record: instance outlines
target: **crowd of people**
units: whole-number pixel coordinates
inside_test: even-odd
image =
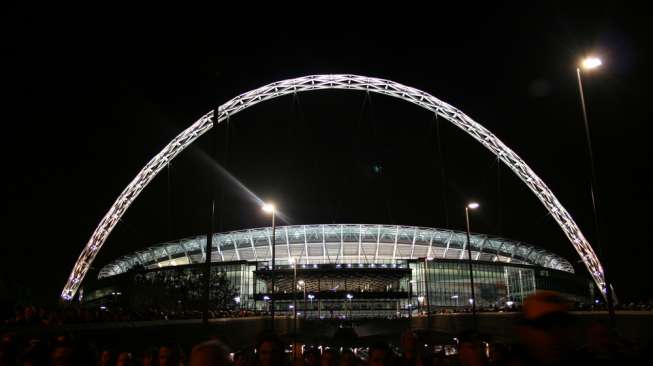
[[[17,305],[12,313],[4,314],[0,319],[0,326],[21,326],[25,325],[34,326],[45,326],[69,324],[113,322],[128,321],[145,321],[199,319],[202,315],[200,311],[194,310],[171,310],[159,307],[152,307],[142,310],[128,310],[120,307],[104,308],[89,308],[70,306],[60,307],[53,309],[34,305],[23,306]],[[267,316],[268,312],[264,310],[252,310],[248,309],[232,310],[209,310],[209,318],[213,319],[222,318],[237,318],[259,316]],[[653,311],[653,302],[635,302],[618,304],[615,309],[621,311]],[[522,311],[522,307],[519,303],[511,306],[495,307],[478,307],[476,312],[485,313],[507,312],[518,313]],[[570,311],[606,311],[608,307],[604,304],[585,305],[577,303],[570,303]],[[446,314],[467,313],[471,312],[471,308],[448,308],[434,311],[433,314]],[[427,312],[417,310],[415,316],[425,316]],[[405,313],[400,316],[407,316]]]
[[[422,339],[411,330],[407,330],[396,345],[375,342],[366,346],[341,344],[326,344],[305,345],[288,340],[284,341],[273,333],[267,332],[259,335],[253,346],[232,352],[225,344],[215,337],[188,348],[172,343],[168,343],[142,349],[120,348],[114,349],[70,336],[59,335],[40,337],[18,336],[8,332],[2,336],[0,347],[0,366],[236,366],[434,366],[449,365],[472,366],[579,365],[606,365],[618,362],[641,362],[641,353],[636,346],[620,338],[606,326],[598,322],[581,326],[570,312],[570,305],[555,292],[538,292],[525,300],[515,330],[517,342],[511,344],[494,342],[472,333],[461,334],[449,344],[433,344],[427,339]]]
[[[145,321],[168,320],[199,319],[202,315],[201,311],[191,310],[170,310],[156,307],[152,307],[141,311],[129,310],[119,307],[105,308],[89,308],[70,306],[60,307],[52,310],[45,307],[39,307],[31,306],[16,306],[13,314],[9,314],[0,319],[0,324],[10,327],[23,326],[57,326],[67,324],[105,323],[127,321]],[[258,316],[265,316],[266,312],[255,310],[221,310],[209,311],[209,318],[213,319],[220,318],[236,318]]]
[[[645,302],[643,301],[635,302],[631,302],[615,304],[614,308],[618,311],[653,311],[653,300]],[[502,312],[514,312],[518,313],[522,311],[522,305],[515,303],[512,305],[481,307],[477,307],[477,312],[491,313]],[[586,304],[575,302],[570,304],[570,311],[607,311],[607,305],[603,302],[592,304]],[[468,307],[461,307],[459,308],[447,308],[438,310],[437,313],[441,314],[454,313],[468,313],[472,310]]]

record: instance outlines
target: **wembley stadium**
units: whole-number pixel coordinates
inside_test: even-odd
[[[211,284],[219,288],[211,292],[214,307],[269,311],[273,295],[275,311],[282,314],[295,309],[308,317],[402,314],[409,315],[431,310],[468,308],[472,300],[466,232],[421,227],[357,224],[277,226],[274,241],[271,227],[251,229],[213,234],[211,257]],[[120,257],[103,266],[96,278],[84,284],[80,297],[86,304],[104,304],[117,301],[143,305],[166,302],[178,306],[193,307],[200,302],[207,236],[203,235],[157,244]],[[555,290],[565,295],[571,300],[583,303],[592,301],[594,286],[589,277],[575,274],[572,265],[559,255],[526,243],[500,237],[472,233],[469,238],[476,304],[480,308],[501,308],[521,303],[526,296],[539,289]],[[271,270],[273,242],[275,246],[275,271]]]

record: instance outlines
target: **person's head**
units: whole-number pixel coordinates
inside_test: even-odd
[[[306,366],[317,366],[320,362],[320,355],[318,350],[314,348],[309,348],[304,351],[304,361]]]
[[[24,352],[19,361],[19,366],[47,366],[49,363],[49,349],[45,342],[44,342],[38,338],[33,338],[28,341],[28,344]]]
[[[62,343],[54,346],[50,355],[50,362],[51,366],[73,366],[77,365],[77,360],[75,356],[75,350],[72,344],[66,343]]]
[[[24,319],[25,311],[24,307],[17,305],[14,309],[15,319],[16,321]]]
[[[509,357],[510,353],[508,348],[505,344],[499,343],[491,343],[490,346],[489,358],[488,361],[492,364],[505,364]]]
[[[358,362],[358,361],[354,353],[349,349],[346,349],[342,351],[338,364],[340,366],[356,366]]]
[[[2,340],[0,343],[0,366],[10,365],[15,360],[17,353],[17,348],[13,340],[13,337],[9,335],[3,335]]]
[[[98,365],[101,366],[111,366],[113,363],[113,352],[107,349],[103,349],[100,353],[98,359]]]
[[[486,362],[483,345],[476,335],[470,332],[466,332],[459,336],[458,359],[461,365],[477,366],[483,365]]]
[[[260,366],[278,366],[282,364],[283,356],[283,344],[280,339],[273,334],[264,334],[258,339],[256,350],[257,352],[258,362]]]
[[[337,355],[335,350],[331,348],[330,348],[323,350],[320,360],[320,366],[335,366],[336,364],[337,359]]]
[[[119,353],[118,354],[116,358],[116,366],[132,366],[132,358],[131,353],[124,351]]]
[[[248,362],[246,354],[244,352],[240,351],[235,353],[233,359],[233,366],[246,366]]]
[[[411,359],[415,357],[417,350],[417,337],[415,333],[407,329],[402,335],[401,340],[401,349],[403,357]]]
[[[155,348],[149,348],[144,351],[142,355],[142,366],[156,366],[158,363],[158,350]]]
[[[368,354],[368,366],[391,366],[393,362],[393,355],[391,350],[386,343],[377,343],[370,346]]]
[[[179,357],[179,353],[177,347],[171,344],[160,346],[158,354],[158,366],[178,366]]]
[[[517,327],[517,332],[521,342],[525,345],[533,357],[541,364],[559,363],[565,358],[570,349],[574,345],[573,330],[575,323],[573,317],[568,313],[569,303],[558,293],[551,291],[539,291],[523,300],[522,316]]]
[[[226,347],[218,340],[212,340],[197,345],[192,349],[190,359],[190,366],[226,366],[230,364],[228,357],[229,353]]]

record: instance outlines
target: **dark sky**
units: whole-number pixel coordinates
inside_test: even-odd
[[[653,251],[649,233],[651,184],[647,178],[652,153],[645,131],[649,116],[651,70],[650,29],[638,11],[616,2],[569,7],[546,4],[523,8],[493,3],[480,8],[391,9],[362,12],[334,7],[300,13],[270,11],[250,15],[252,9],[186,12],[175,9],[85,9],[8,7],[2,17],[3,161],[3,227],[1,276],[5,282],[28,289],[40,301],[56,299],[82,247],[110,205],[146,162],[183,129],[220,102],[270,82],[309,74],[348,73],[385,78],[423,90],[458,108],[496,134],[531,166],[559,198],[592,243],[596,243],[589,189],[589,165],[574,68],[581,55],[593,51],[604,57],[604,66],[584,79],[598,174],[600,227],[618,295],[624,299],[650,298],[653,288],[648,274]],[[346,223],[395,224],[464,229],[464,203],[474,198],[483,206],[473,217],[471,230],[526,241],[563,255],[585,272],[569,242],[538,200],[505,166],[466,134],[441,119],[438,136],[433,116],[416,106],[383,96],[347,91],[322,91],[277,98],[242,112],[231,120],[225,168],[261,198],[276,200],[293,224]],[[164,240],[206,233],[210,182],[216,170],[205,158],[211,147],[210,133],[179,156],[141,195],[109,238],[94,264],[96,269],[118,255]],[[243,191],[232,185],[226,188],[222,209],[224,230],[265,226],[269,221]]]

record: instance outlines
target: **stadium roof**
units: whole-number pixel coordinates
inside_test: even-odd
[[[407,226],[372,225],[362,224],[330,224],[318,225],[276,226],[276,265],[288,265],[291,257],[299,264],[346,263],[377,264],[394,263],[398,260],[414,259],[426,257],[463,260],[467,258],[466,233],[452,230]],[[99,278],[111,276],[126,272],[135,265],[142,265],[146,268],[153,268],[203,263],[205,259],[206,234],[159,244],[121,257],[104,266],[99,273]],[[555,254],[528,244],[504,238],[473,233],[470,238],[473,260],[539,266],[574,273],[573,267],[567,260]],[[271,261],[272,227],[265,227],[214,234],[211,257],[213,262],[243,261],[264,262]]]

